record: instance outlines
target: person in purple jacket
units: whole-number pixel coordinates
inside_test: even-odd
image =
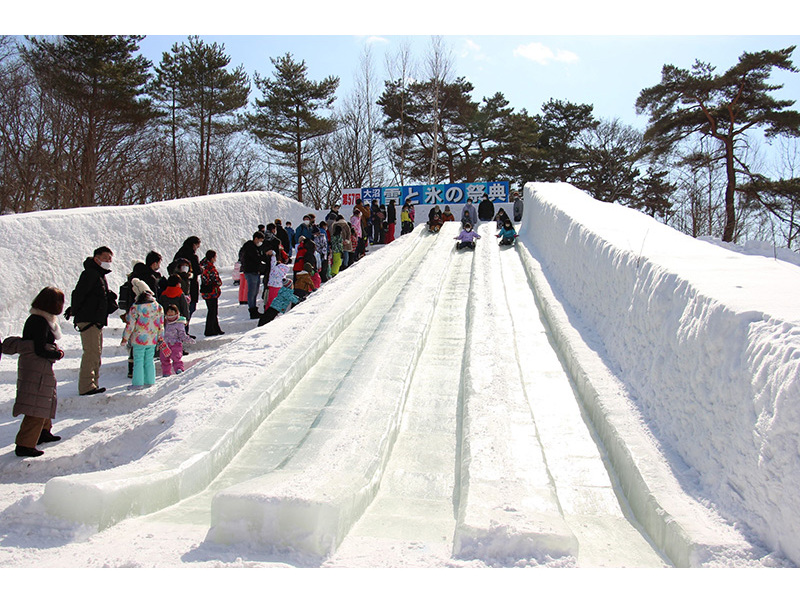
[[[467,222],[464,226],[464,229],[454,239],[458,241],[456,245],[457,249],[469,248],[475,250],[475,241],[481,238],[480,235],[473,231],[471,223]]]

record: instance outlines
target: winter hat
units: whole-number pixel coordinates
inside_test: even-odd
[[[152,295],[153,293],[145,282],[137,278],[133,278],[131,281],[132,288],[134,293],[137,297],[146,291]]]

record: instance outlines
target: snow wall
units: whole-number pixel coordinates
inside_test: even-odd
[[[166,267],[187,237],[195,235],[201,238],[200,259],[208,248],[217,251],[220,269],[232,266],[237,259],[240,246],[253,235],[259,224],[266,224],[277,218],[299,224],[306,213],[314,213],[320,221],[328,211],[311,209],[272,191],[222,194],[154,203],[143,206],[80,208],[0,216],[0,337],[20,333],[33,299],[44,286],[56,286],[65,292],[69,305],[69,297],[83,268],[83,262],[98,246],[107,245],[114,253],[113,268],[107,279],[112,290],[117,291],[136,262],[142,261],[152,248],[163,255],[161,273],[166,275]],[[129,230],[131,224],[140,224],[136,231]]]
[[[574,327],[618,379],[667,458],[684,490],[772,549],[800,564],[800,403],[800,268],[782,261],[741,254],[686,236],[630,208],[603,203],[567,184],[528,183],[524,192],[525,209],[519,237],[536,259]]]

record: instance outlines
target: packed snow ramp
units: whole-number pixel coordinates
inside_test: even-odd
[[[51,479],[43,499],[52,513],[101,527],[175,504],[173,516],[191,496],[210,506],[208,541],[219,543],[245,542],[326,559],[375,537],[424,542],[448,549],[454,558],[504,565],[564,559],[583,565],[665,565],[618,499],[604,461],[541,317],[518,249],[497,247],[493,224],[481,226],[477,250],[456,250],[453,239],[460,226],[448,223],[436,236],[420,228],[380,253],[386,255],[380,276],[356,288],[338,286],[336,303],[323,299],[339,280],[354,279],[358,264],[285,316],[261,329],[265,341],[295,323],[294,345],[268,365],[247,394],[199,433],[192,434],[161,463],[135,463],[109,471]],[[313,313],[310,309],[327,301],[328,310]],[[303,323],[304,309],[314,318]]]

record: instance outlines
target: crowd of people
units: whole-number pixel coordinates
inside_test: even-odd
[[[57,408],[56,382],[53,365],[65,355],[58,342],[62,335],[59,325],[59,315],[72,319],[81,339],[82,352],[78,380],[78,393],[84,397],[107,391],[99,382],[103,348],[103,332],[111,315],[120,310],[125,326],[120,344],[129,348],[128,371],[132,390],[148,387],[155,383],[155,358],[157,353],[163,378],[184,372],[183,357],[196,338],[188,332],[200,298],[204,299],[207,309],[204,336],[211,337],[224,334],[220,327],[218,302],[223,282],[216,266],[217,251],[208,249],[201,261],[198,255],[202,240],[194,235],[185,240],[161,275],[162,255],[153,250],[135,265],[117,294],[109,288],[106,276],[112,271],[113,251],[105,246],[98,247],[83,263],[83,270],[70,297],[70,304],[65,312],[66,296],[59,288],[45,286],[33,300],[21,337],[11,336],[0,342],[0,354],[19,354],[17,390],[12,416],[24,415],[15,442],[16,456],[35,457],[44,453],[35,446],[62,439],[51,431]],[[248,306],[250,318],[263,325],[276,318],[366,255],[369,245],[393,242],[397,215],[394,200],[385,206],[373,201],[369,206],[358,200],[348,218],[337,203],[318,224],[312,212],[295,228],[279,219],[259,227],[239,251],[239,302]],[[516,237],[512,221],[502,209],[488,218],[478,214],[470,201],[462,209],[462,231],[457,237],[457,248],[473,247],[480,237],[471,227],[480,220],[496,220],[502,244],[510,244]],[[449,208],[432,207],[427,227],[436,233],[444,222],[456,220]],[[413,204],[405,203],[401,210],[401,235],[413,231],[415,216]],[[521,219],[521,203],[513,205],[515,221]]]

